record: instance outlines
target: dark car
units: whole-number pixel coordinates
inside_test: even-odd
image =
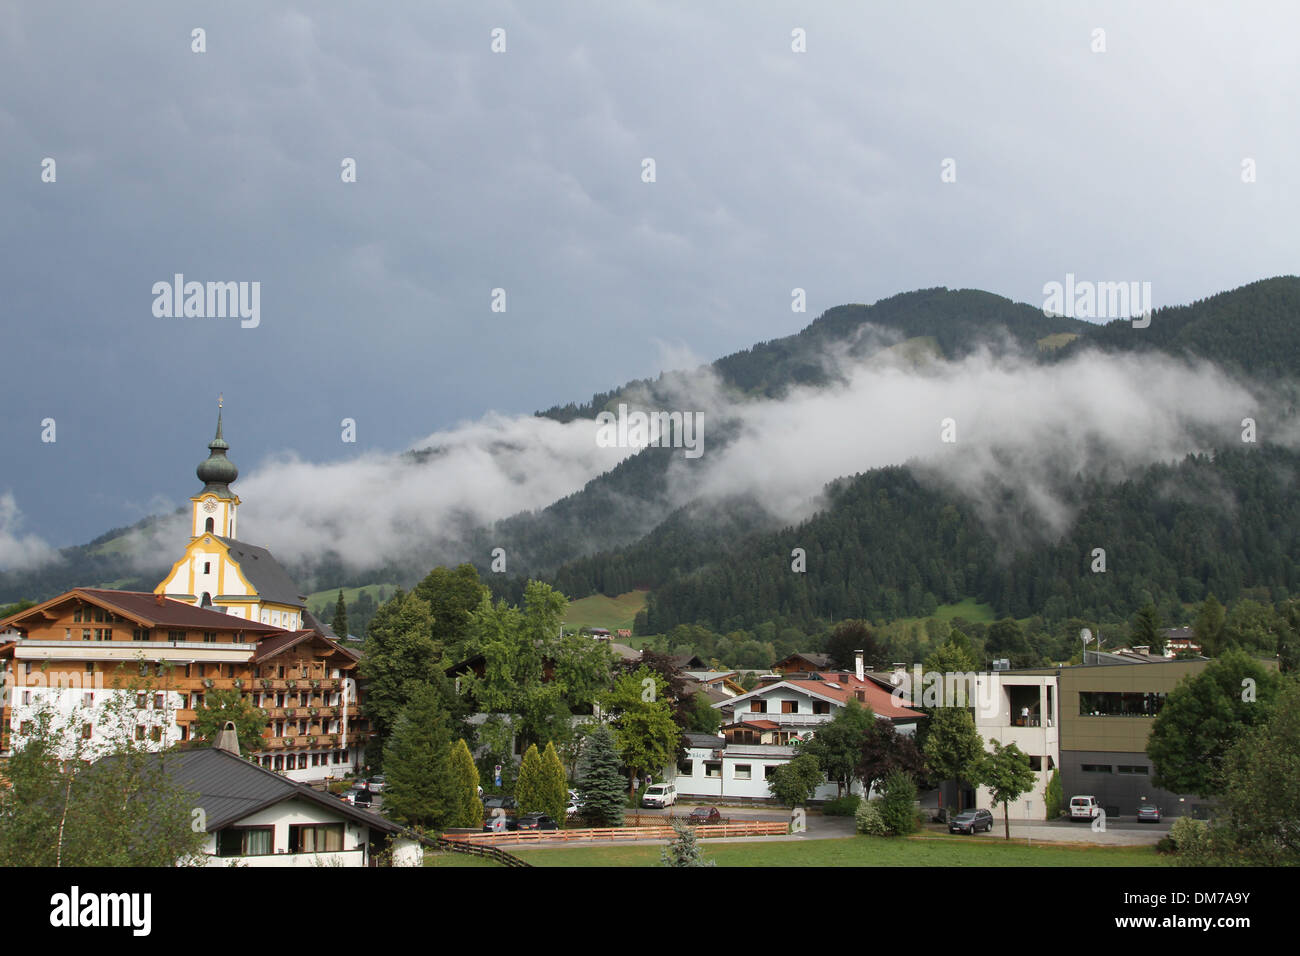
[[[485,815],[485,820],[483,828],[484,832],[504,832],[518,829],[518,819],[513,816],[508,816],[503,813],[495,813],[488,811]]]
[[[949,821],[949,831],[953,833],[963,833],[974,834],[981,830],[991,831],[993,824],[993,819],[991,811],[984,809],[962,811]]]
[[[499,808],[508,811],[513,811],[517,805],[513,796],[497,794],[485,797],[482,802],[485,810],[490,814],[493,809]]]
[[[558,830],[558,825],[554,819],[543,813],[530,813],[518,818],[517,827],[518,831],[533,830]]]
[[[1137,818],[1138,822],[1152,822],[1159,823],[1161,819],[1161,813],[1159,808],[1153,805],[1141,805],[1137,811]]]
[[[721,815],[719,811],[716,807],[697,807],[692,810],[687,819],[687,823],[691,825],[710,824],[716,824],[721,822]]]

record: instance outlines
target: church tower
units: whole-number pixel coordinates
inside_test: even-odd
[[[238,476],[238,469],[226,456],[229,445],[224,441],[222,431],[222,401],[219,397],[219,411],[215,437],[208,445],[211,454],[196,468],[196,475],[205,485],[192,499],[192,539],[208,533],[227,538],[237,538],[236,516],[240,498],[228,487]]]

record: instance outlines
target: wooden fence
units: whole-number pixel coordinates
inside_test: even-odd
[[[675,833],[672,826],[659,825],[598,828],[580,828],[557,830],[534,830],[465,834],[452,834],[444,836],[444,840],[456,842],[471,842],[480,846],[491,847],[501,844],[552,842],[659,840],[673,839]],[[773,821],[749,821],[693,826],[696,837],[703,839],[749,836],[784,835],[789,832],[788,820]]]
[[[488,858],[503,865],[513,867],[531,867],[531,864],[497,847],[480,843],[467,842],[470,835],[466,834],[459,837],[444,837],[436,839],[436,844],[440,849]]]

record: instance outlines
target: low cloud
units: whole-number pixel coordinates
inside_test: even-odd
[[[58,551],[37,535],[21,533],[22,514],[12,493],[7,491],[0,494],[0,571],[19,571],[33,569],[59,559]]]

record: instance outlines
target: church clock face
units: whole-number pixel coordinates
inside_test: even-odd
[[[216,511],[217,507],[217,502],[213,499],[209,498],[203,502],[203,510],[210,514]]]

